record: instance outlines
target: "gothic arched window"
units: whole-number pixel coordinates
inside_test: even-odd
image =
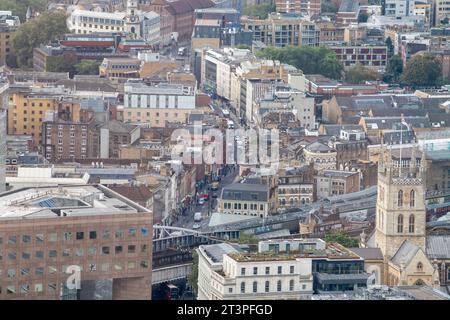
[[[403,206],[403,192],[404,191],[400,190],[398,192],[398,205],[399,207]]]
[[[415,225],[415,219],[414,215],[411,214],[409,217],[409,233],[414,233]]]
[[[397,232],[399,233],[403,233],[403,215],[400,214],[398,217],[397,222]]]
[[[413,190],[411,190],[410,195],[410,207],[414,207],[415,205],[415,191]]]

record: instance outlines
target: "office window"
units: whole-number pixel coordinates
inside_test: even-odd
[[[109,255],[110,253],[110,247],[106,246],[103,246],[102,249],[102,255]]]
[[[13,236],[9,236],[8,240],[8,244],[12,245],[16,244],[17,240],[17,238],[14,234]]]
[[[84,249],[82,248],[79,248],[75,249],[75,255],[78,257],[82,257],[84,254]]]
[[[141,268],[146,268],[144,269],[148,268],[148,261],[141,261],[140,266],[141,264]]]
[[[31,241],[31,236],[29,235],[22,235],[22,242],[25,243],[30,243]]]
[[[294,272],[294,266],[290,266],[290,273],[293,274]]]
[[[292,291],[294,290],[294,280],[290,280],[289,285],[289,290]]]
[[[22,252],[22,259],[27,260],[29,260],[31,257],[31,253],[27,252]],[[1,257],[0,259],[1,261]]]
[[[255,267],[253,269],[253,274],[256,275],[257,275],[258,271],[258,269],[259,268]]]
[[[48,289],[51,293],[52,292],[56,291],[57,287],[57,284],[55,283],[48,283]]]
[[[109,263],[103,263],[101,266],[101,270],[102,272],[106,272],[109,271]]]
[[[144,236],[148,236],[149,232],[149,229],[146,227],[142,227],[141,230],[141,235]]]
[[[72,239],[72,232],[65,232],[64,235],[64,240],[67,241],[71,241]]]
[[[118,238],[123,238],[123,231],[121,230],[117,230],[115,233],[115,237]]]
[[[103,230],[102,239],[106,240],[110,238],[110,231],[108,230]]]
[[[49,266],[48,268],[48,272],[49,274],[53,274],[57,272],[57,268],[54,266]]]
[[[52,242],[56,242],[57,240],[57,233],[49,233],[48,236],[48,241]]]
[[[241,268],[241,275],[244,276],[245,274],[246,269],[245,268]]]
[[[71,255],[71,249],[67,248],[66,248],[64,249],[63,250],[63,257],[70,257]]]
[[[142,244],[144,245],[141,245],[141,253],[146,253],[148,250],[148,246],[146,244]]]
[[[42,276],[44,273],[44,268],[42,267],[37,267],[35,270],[35,275],[38,276]]]
[[[90,231],[89,234],[89,239],[97,239],[97,232],[95,231]]]
[[[9,269],[8,268],[7,273],[8,278],[15,278],[16,274],[16,270],[14,269]]]
[[[254,281],[253,284],[253,293],[256,293],[257,291],[257,281]]]
[[[76,240],[83,240],[84,238],[84,232],[76,232]]]
[[[57,257],[57,251],[55,250],[50,250],[49,253],[49,258],[53,258]]]
[[[135,237],[136,235],[136,228],[129,228],[128,231],[128,236],[131,237]]]
[[[88,255],[96,255],[97,251],[97,248],[94,246],[92,246],[88,248]]]
[[[121,246],[115,246],[115,254],[119,254],[123,252],[123,247]]]
[[[16,260],[16,256],[17,256],[16,252],[9,252],[8,255],[9,260]]]
[[[277,270],[278,272],[278,274],[282,274],[282,266],[278,266]]]
[[[16,287],[13,285],[9,285],[11,286],[7,286],[7,289],[6,293],[9,294],[15,294],[16,292]]]
[[[28,276],[30,273],[30,268],[21,268],[21,276]]]
[[[94,263],[90,263],[89,265],[89,269],[87,269],[91,272],[95,272],[97,269],[96,264]]]
[[[277,283],[277,291],[280,292],[282,291],[282,284],[281,280],[278,280]]]
[[[35,255],[36,253],[36,258],[42,259],[43,257],[44,259],[44,252],[42,251],[36,251]]]
[[[40,283],[36,284],[34,286],[34,291],[39,293],[42,292],[43,292],[43,285]]]
[[[129,261],[127,265],[127,269],[130,270],[135,269],[136,267],[136,263],[131,261]]]
[[[268,275],[270,274],[270,267],[266,267],[265,270],[265,274]]]
[[[44,242],[44,235],[42,234],[36,234],[36,239],[35,237],[36,243],[40,243]]]
[[[128,253],[135,253],[136,249],[136,246],[134,245],[128,245]]]
[[[241,293],[245,293],[245,282],[241,282]]]
[[[269,281],[265,281],[265,291],[266,293],[269,292],[270,288],[270,282]]]

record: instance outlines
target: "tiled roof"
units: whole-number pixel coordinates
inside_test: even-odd
[[[145,202],[149,200],[153,195],[153,194],[149,189],[144,186],[137,186],[121,185],[117,185],[115,186],[109,186],[110,189],[133,201],[138,202]]]

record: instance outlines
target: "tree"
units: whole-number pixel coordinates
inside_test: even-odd
[[[46,71],[51,72],[69,72],[72,77],[76,72],[75,66],[76,62],[76,58],[74,57],[60,56],[55,56],[48,58],[47,62]]]
[[[249,45],[243,44],[239,44],[235,46],[237,49],[244,49],[251,50],[251,47]]]
[[[359,239],[350,237],[341,231],[336,232],[325,235],[324,241],[329,242],[335,242],[340,244],[347,248],[358,247],[359,245]]]
[[[401,79],[405,84],[414,88],[419,87],[434,86],[438,86],[441,84],[442,80],[441,62],[431,54],[425,54],[421,55],[416,55],[411,59],[407,63]]]
[[[334,79],[340,79],[342,74],[343,67],[342,63],[338,60],[334,51],[324,46],[317,47],[309,46],[296,46],[298,47],[289,46],[281,48],[269,47],[257,53],[257,57],[276,60],[292,65],[301,70],[306,74],[321,74]]]
[[[365,81],[376,80],[377,80],[378,77],[377,72],[366,67],[359,63],[358,63],[347,71],[345,75],[345,80],[350,83],[357,84],[364,83]]]
[[[251,234],[245,234],[247,233],[240,232],[239,239],[236,241],[240,244],[258,244],[258,238]]]
[[[29,6],[33,11],[44,12],[47,8],[48,0],[0,0],[0,10],[5,10],[12,11],[12,14],[19,16],[21,23],[25,22],[26,18],[26,13]]]
[[[94,60],[84,60],[84,59],[77,63],[74,67],[77,74],[88,75],[98,75],[99,73],[99,67],[101,63],[101,62]]]
[[[363,12],[361,12],[358,17],[358,23],[366,23],[368,21],[369,15],[367,13]]]
[[[198,273],[199,259],[198,254],[196,250],[193,250],[192,253],[193,262],[192,269],[191,273],[187,276],[187,281],[189,285],[192,289],[195,296],[198,291]]]
[[[66,14],[61,11],[56,11],[54,12],[47,12],[41,15],[37,18],[27,22],[21,25],[14,34],[12,40],[12,44],[13,50],[17,58],[17,63],[19,67],[32,67],[33,49],[54,40],[61,39],[63,35],[69,32],[66,25]]]
[[[274,4],[263,4],[259,5],[254,5],[244,8],[243,13],[243,14],[248,16],[257,17],[260,19],[266,19],[268,16],[268,14],[276,11],[276,8]]]
[[[336,4],[329,0],[325,0],[321,2],[321,12],[324,13],[337,13],[339,8],[338,7]]]
[[[392,41],[393,40],[389,37],[387,37],[387,39],[385,41],[389,53],[393,53],[394,51],[394,47]]]
[[[387,61],[386,73],[390,75],[393,82],[398,82],[403,71],[403,62],[400,56],[398,55],[394,55]]]

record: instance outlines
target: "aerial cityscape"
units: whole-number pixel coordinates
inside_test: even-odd
[[[435,0],[0,0],[0,300],[170,300],[174,301],[217,300],[450,300],[450,1]],[[247,312],[270,314],[271,305],[247,305]],[[179,314],[197,314],[186,306]],[[218,311],[205,308],[203,315]]]

